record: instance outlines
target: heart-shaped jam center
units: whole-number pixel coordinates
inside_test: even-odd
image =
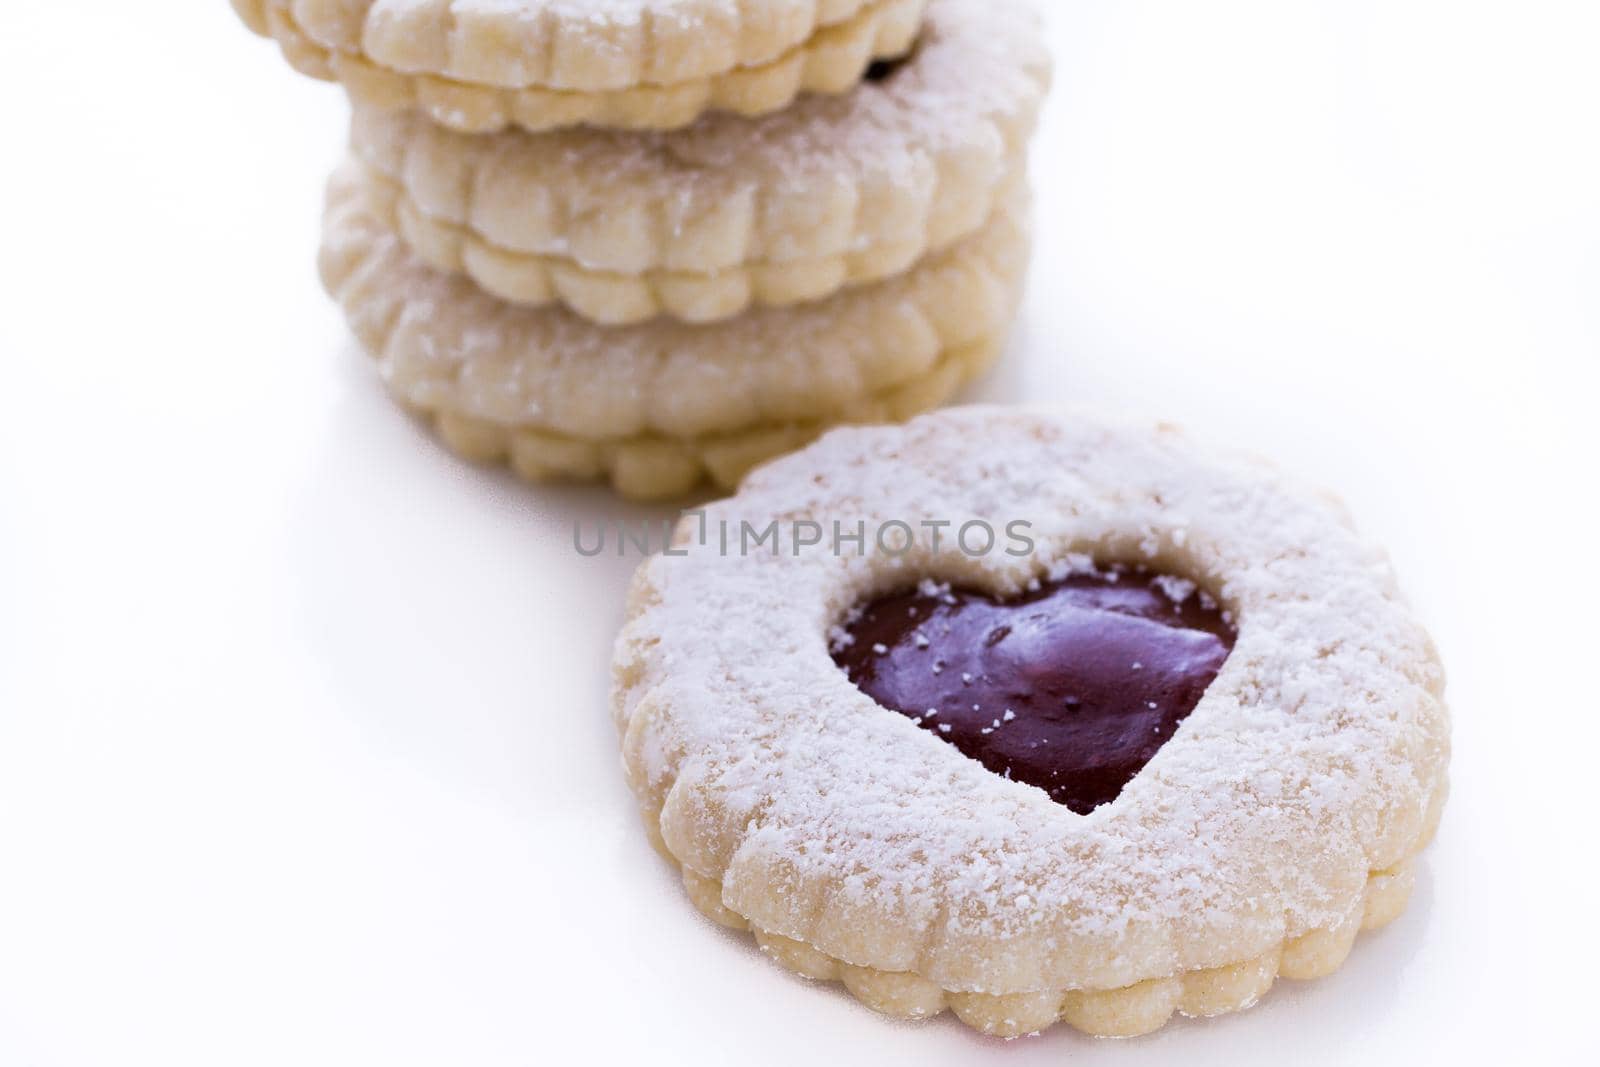
[[[1191,582],[1138,569],[1116,567],[1075,573],[1008,602],[932,583],[861,606],[835,642],[832,655],[853,683],[882,706],[908,716],[996,774],[1042,788],[1054,800],[1081,814],[1112,800],[1174,733],[1216,676],[1234,644],[1235,633],[1226,614]]]

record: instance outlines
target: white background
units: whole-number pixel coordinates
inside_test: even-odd
[[[1257,450],[1346,496],[1366,531],[1388,546],[1452,668],[1456,790],[1408,914],[1361,944],[1337,977],[1276,989],[1257,1010],[1127,1043],[1095,1043],[1065,1029],[1007,1045],[976,1038],[948,1018],[918,1028],[881,1021],[835,989],[808,987],[695,915],[635,824],[604,710],[608,655],[629,563],[574,558],[572,523],[641,513],[594,489],[536,490],[456,461],[387,403],[312,275],[321,180],[340,155],[344,106],[335,90],[299,79],[235,22],[223,2],[9,3],[0,26],[0,235],[0,1064],[17,1065],[700,1063],[1221,1063],[1568,1061],[1593,1052],[1595,671],[1595,404],[1600,328],[1600,16],[1593,2],[1381,0],[1054,3],[1050,13],[1059,77],[1038,149],[1038,267],[1009,364],[974,395],[1172,418],[1219,442]]]

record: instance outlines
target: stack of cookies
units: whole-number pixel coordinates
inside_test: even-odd
[[[942,403],[996,357],[1020,296],[1028,255],[1027,145],[1049,78],[1049,60],[1025,0],[232,0],[251,27],[276,39],[296,69],[343,83],[354,104],[350,158],[330,182],[321,261],[324,280],[400,402],[432,419],[449,445],[475,460],[505,460],[529,479],[606,479],[631,497],[676,496],[707,480],[730,487],[752,466],[844,422],[900,420]]]

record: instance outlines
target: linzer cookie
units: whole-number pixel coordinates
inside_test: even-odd
[[[846,96],[806,98],[785,111],[755,120],[716,116],[681,131],[648,135],[593,129],[472,136],[449,132],[416,113],[357,108],[352,127],[352,150],[367,166],[365,178],[415,252],[438,269],[467,274],[484,289],[509,301],[532,306],[560,303],[602,324],[630,324],[662,314],[697,323],[724,319],[757,305],[778,306],[821,299],[847,287],[891,277],[977,231],[1025,176],[1027,148],[1051,67],[1028,9],[1010,1],[933,0],[919,48]]]
[[[421,262],[383,222],[360,181],[346,168],[330,184],[321,263],[323,278],[400,402],[433,418],[448,444],[475,460],[506,460],[528,478],[610,479],[626,496],[649,497],[682,494],[704,479],[731,486],[751,465],[803,443],[833,424],[901,419],[941,403],[996,357],[1018,301],[1028,258],[1025,198],[999,205],[985,227],[898,277],[795,308],[759,310],[713,326],[689,326],[665,320],[629,327],[600,327],[560,308],[536,310],[512,306]]]
[[[870,1007],[903,1018],[952,1012],[982,1032],[1012,1037],[1064,1021],[1091,1034],[1129,1036],[1157,1029],[1175,1012],[1209,1016],[1249,1007],[1279,979],[1324,976],[1343,962],[1358,935],[1399,915],[1446,798],[1449,730],[1442,671],[1431,641],[1400,595],[1390,568],[1326,498],[1304,493],[1258,462],[1207,456],[1177,431],[1002,409],[965,409],[923,416],[902,427],[845,429],[749,475],[738,494],[680,523],[672,550],[640,567],[615,655],[614,707],[627,773],[654,844],[680,868],[690,899],[717,923],[752,931],[765,953],[801,975],[838,981]]]
[[[915,44],[926,0],[233,0],[233,6],[253,31],[275,39],[294,68],[314,77],[342,82],[354,99],[376,106],[421,110],[437,123],[468,132],[490,132],[514,125],[534,131],[579,124],[652,129],[686,126],[708,110],[760,115],[784,108],[803,93],[841,93],[853,88],[873,61],[901,56]]]

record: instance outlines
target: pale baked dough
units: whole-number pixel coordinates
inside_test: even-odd
[[[612,0],[587,4],[561,0],[231,0],[252,30],[277,41],[291,66],[309,76],[341,82],[355,99],[377,106],[420,109],[438,123],[467,132],[491,132],[513,125],[536,131],[578,124],[637,129],[668,129],[687,125],[710,110],[756,116],[783,109],[803,93],[841,94],[855,87],[873,61],[901,56],[914,46],[927,0]]]
[[[698,275],[795,287],[805,297],[824,295],[851,274],[883,274],[979,229],[1018,170],[1050,80],[1050,58],[1039,42],[1036,24],[1014,0],[933,0],[923,41],[914,56],[887,80],[866,84],[843,98],[808,98],[783,112],[755,120],[713,117],[688,129],[659,135],[591,129],[470,136],[450,132],[412,112],[357,107],[351,133],[353,154],[399,187],[411,212],[433,235],[455,233],[508,261],[546,261],[586,275]]]
[[[438,270],[466,275],[483,290],[505,301],[527,307],[560,305],[593,322],[610,326],[633,325],[663,316],[694,324],[720,322],[757,307],[784,307],[821,300],[843,290],[901,275],[930,253],[941,251],[969,233],[952,236],[931,249],[922,238],[778,264],[744,264],[713,272],[653,270],[635,274],[586,269],[570,258],[511,252],[461,225],[436,220],[418,207],[399,183],[361,163],[355,174],[362,181],[374,210],[424,262]],[[996,204],[1015,201],[1025,184],[1026,161],[1014,161],[1009,178],[990,195],[969,201],[971,215],[984,212],[976,227],[990,219]]]
[[[1171,427],[1124,427],[1073,416],[978,408],[924,415],[903,427],[845,429],[749,475],[738,494],[679,526],[680,556],[655,556],[638,570],[615,655],[614,709],[628,777],[655,845],[681,869],[690,898],[713,920],[753,932],[765,952],[798,974],[838,981],[873,1009],[918,1018],[949,1008],[974,1028],[1009,1037],[1063,1020],[1092,1034],[1129,1036],[1159,1028],[1174,1011],[1208,1016],[1249,1006],[1279,977],[1314,978],[1338,967],[1360,931],[1398,915],[1412,887],[1415,858],[1435,830],[1446,794],[1449,729],[1438,655],[1399,592],[1385,557],[1355,534],[1335,504],[1298,490],[1261,463],[1206,455]],[[1084,816],[1052,802],[1044,791],[1001,778],[860,692],[830,659],[829,632],[855,605],[928,578],[1010,596],[1049,576],[1076,553],[1191,577],[1233,614],[1237,646],[1194,711],[1116,800]],[[906,557],[813,551],[723,555],[694,543],[699,528],[776,519],[874,527],[890,521],[1031,521],[1036,556],[936,554],[925,537]]]
[[[988,226],[900,277],[799,307],[756,311],[714,326],[689,326],[664,320],[622,329],[597,326],[563,310],[515,308],[420,262],[381,220],[348,167],[330,182],[321,260],[323,279],[399,401],[434,418],[448,443],[473,459],[507,459],[527,478],[608,478],[626,496],[677,496],[705,478],[729,486],[754,463],[801,444],[832,424],[905,418],[942,402],[996,357],[1018,302],[1029,256],[1025,201],[1001,205]]]

